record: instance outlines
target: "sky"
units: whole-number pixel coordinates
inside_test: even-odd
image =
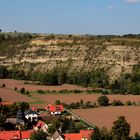
[[[22,32],[43,33],[66,34],[92,34],[96,35],[109,34],[114,34],[119,35],[132,33],[133,34],[140,34],[140,0],[0,0],[0,28],[4,32],[8,32],[15,31]]]

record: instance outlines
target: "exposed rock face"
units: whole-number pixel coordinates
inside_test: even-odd
[[[70,38],[66,39],[61,38],[61,39],[56,38],[52,39],[46,39],[43,37],[38,37],[40,38],[33,39],[29,41],[27,47],[26,47],[22,49],[17,49],[14,55],[10,57],[6,53],[1,56],[0,57],[0,65],[5,65],[9,67],[12,67],[16,65],[20,68],[24,69],[25,70],[31,70],[46,71],[51,69],[55,67],[66,67],[71,70],[79,70],[86,71],[91,69],[104,68],[107,72],[111,79],[114,79],[120,76],[122,73],[131,72],[132,66],[140,62],[140,39],[136,40],[131,39],[127,40],[126,38],[122,41],[129,42],[133,42],[134,45],[129,45],[129,43],[122,44],[116,42],[121,40],[117,40],[113,39],[109,41],[96,42],[96,38],[91,41],[92,40],[88,41],[87,40],[86,38],[74,40]],[[17,48],[22,44],[20,44],[16,46]],[[135,41],[137,42],[137,45],[135,45]]]

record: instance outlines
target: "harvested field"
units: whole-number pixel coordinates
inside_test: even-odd
[[[38,91],[36,90],[41,90],[45,91],[48,90],[52,91],[56,90],[54,91],[67,90],[75,90],[75,89],[83,91],[87,90],[87,88],[84,88],[80,86],[75,85],[65,84],[57,86],[47,86],[41,85],[29,84],[25,84],[25,82],[32,82],[30,81],[19,80],[7,79],[0,79],[0,84],[1,84],[5,83],[7,88],[14,89],[16,86],[19,90],[20,89],[23,87],[27,90],[31,92]]]
[[[34,100],[26,96],[16,92],[13,90],[8,89],[4,88],[0,88],[0,97],[1,97],[3,101],[7,101],[18,102],[24,102],[22,101],[29,102],[33,102]]]
[[[79,116],[83,118],[89,122],[100,127],[100,128],[105,127],[109,129],[111,129],[112,125],[113,125],[113,121],[117,120],[117,116],[125,116],[128,123],[129,122],[131,126],[131,135],[134,135],[136,131],[137,132],[140,133],[139,121],[140,115],[140,107],[136,106],[126,106],[124,107],[106,107],[90,109],[81,109],[73,110],[72,112],[76,113]]]
[[[45,102],[50,103],[55,103],[56,100],[60,100],[60,101],[68,104],[73,103],[79,102],[81,99],[85,102],[87,101],[96,102],[99,96],[101,96],[101,94],[53,94],[49,93],[51,94],[37,95],[33,95],[34,97],[39,99]],[[106,95],[108,96],[110,101],[117,100],[121,100],[119,101],[125,102],[129,100],[131,101],[138,102],[140,101],[140,96],[138,95]]]

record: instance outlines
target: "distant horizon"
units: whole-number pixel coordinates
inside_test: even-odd
[[[134,33],[120,34],[77,34],[79,33],[75,34],[63,33],[46,33],[32,32],[21,32],[14,30],[16,31],[11,31],[3,31],[0,33],[16,33],[14,32],[17,31],[15,32],[20,33],[25,33],[36,34],[40,34],[44,35],[42,34],[47,35],[52,35],[50,34],[59,35],[82,35],[80,36],[84,35],[82,36],[86,35],[90,35],[101,36],[99,35],[104,36],[118,36],[131,35],[140,35],[140,33]]]
[[[16,0],[11,1],[9,0],[1,0],[0,9],[0,28],[5,32],[12,32],[15,30],[19,32],[26,32],[48,34],[48,33],[59,34],[77,34],[82,35],[86,34],[101,35],[115,35],[136,34],[140,34],[140,27],[139,29],[140,22],[140,0],[116,0],[118,1],[110,0],[70,0],[20,0],[22,1]]]

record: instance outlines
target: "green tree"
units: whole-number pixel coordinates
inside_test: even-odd
[[[121,116],[117,118],[119,119],[113,122],[112,131],[112,135],[114,139],[119,140],[127,140],[129,138],[130,130],[130,124],[128,123],[127,122],[124,116]]]
[[[90,73],[90,83],[92,86],[99,87],[105,87],[109,85],[108,79],[109,79],[104,69],[98,69],[94,70],[94,68]]]
[[[0,114],[0,127],[4,127],[3,126],[6,120],[6,115]]]
[[[55,69],[51,71],[43,74],[41,75],[40,80],[43,84],[48,85],[58,85],[58,73],[56,69]]]
[[[101,106],[108,106],[109,104],[109,98],[106,96],[100,96],[97,101],[99,102],[97,103]]]
[[[61,131],[64,133],[67,133],[68,127],[69,129],[70,121],[70,120],[66,118],[65,118],[63,122],[62,123],[62,127]]]
[[[24,87],[20,89],[20,93],[23,94],[25,93],[25,88]]]
[[[6,86],[3,82],[2,87],[2,88],[6,88],[4,87]]]
[[[57,130],[58,130],[60,125],[60,121],[57,119],[55,120],[53,120],[49,128],[48,132],[52,134]]]
[[[55,103],[55,105],[60,105],[61,101],[60,103],[60,100],[56,100]]]
[[[30,107],[29,103],[25,102],[21,102],[19,105],[22,107],[20,108],[24,110],[24,111],[29,109]]]
[[[69,132],[67,133],[76,133],[78,131],[76,127],[75,122],[72,120],[70,120],[70,122],[69,127],[67,131]]]
[[[101,140],[101,133],[99,128],[97,127],[95,127],[94,130],[94,132],[91,136],[91,140]]]
[[[112,136],[110,131],[109,131],[105,128],[99,129],[97,126],[94,130],[94,131],[91,136],[91,140],[112,140]]]
[[[41,130],[37,131],[35,131],[31,134],[30,139],[31,140],[47,140],[47,134]]]
[[[62,84],[66,83],[68,78],[67,73],[65,69],[64,70],[62,69],[59,70],[58,79],[60,84]]]
[[[0,78],[8,78],[9,73],[7,69],[5,68],[7,67],[1,66],[0,67]]]
[[[19,108],[19,104],[17,103],[13,103],[11,107],[9,108],[10,110],[10,115],[12,116],[16,116],[17,114],[17,112]]]

